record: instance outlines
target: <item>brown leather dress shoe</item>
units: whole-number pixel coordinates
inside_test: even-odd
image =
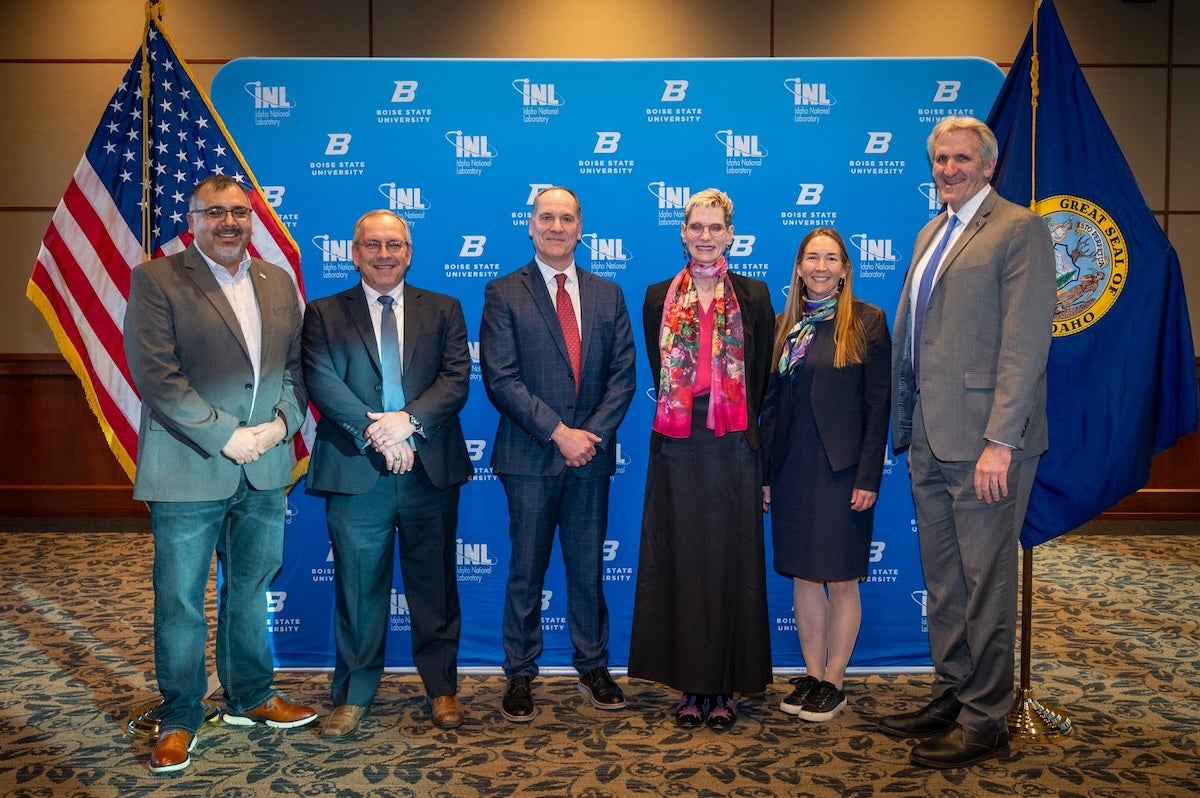
[[[432,721],[435,726],[442,728],[456,728],[462,725],[464,721],[465,711],[460,701],[454,696],[438,696],[432,699]]]
[[[368,707],[353,705],[342,705],[335,708],[324,721],[322,727],[322,738],[338,738],[346,736],[354,732],[358,727],[362,718],[366,713]]]
[[[318,717],[317,712],[310,707],[289,702],[280,695],[274,695],[264,703],[242,714],[234,714],[227,711],[223,714],[224,721],[229,725],[248,726],[258,722],[274,728],[293,728],[309,724]]]
[[[195,735],[181,729],[171,729],[160,732],[150,758],[149,772],[153,774],[163,774],[182,770],[190,765],[190,751],[194,749],[196,742]]]

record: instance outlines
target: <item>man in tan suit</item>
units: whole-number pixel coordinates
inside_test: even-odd
[[[964,116],[939,121],[926,143],[936,184],[947,209],[919,232],[899,304],[893,339],[893,445],[898,453],[907,448],[927,596],[928,629],[935,673],[932,702],[918,711],[881,718],[879,728],[890,736],[924,738],[910,753],[913,764],[937,768],[966,766],[1010,751],[1006,717],[1013,704],[1017,566],[1017,544],[1040,455],[1047,449],[1046,370],[1055,293],[1052,247],[1045,223],[1030,211],[1000,198],[989,184],[997,159],[997,140],[984,123]]]

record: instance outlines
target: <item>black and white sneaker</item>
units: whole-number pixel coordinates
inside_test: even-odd
[[[832,719],[842,712],[848,702],[845,693],[829,682],[821,681],[806,698],[797,714],[802,720],[814,722],[824,722]]]
[[[814,677],[807,675],[791,678],[790,683],[795,686],[791,693],[780,702],[779,709],[788,714],[795,715],[799,714],[806,698],[815,690],[819,683]]]

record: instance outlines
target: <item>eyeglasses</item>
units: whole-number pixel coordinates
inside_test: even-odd
[[[688,233],[699,238],[706,231],[714,238],[722,235],[729,229],[726,225],[715,223],[706,225],[697,222],[686,225],[686,229]]]
[[[411,246],[411,242],[394,240],[385,242],[374,240],[356,241],[354,243],[371,253],[377,253],[382,249],[386,248],[387,252],[391,254],[397,254],[403,252],[407,247]]]
[[[213,221],[223,221],[227,215],[231,214],[235,220],[246,220],[250,218],[252,214],[252,209],[248,207],[240,206],[229,208],[221,206],[212,206],[210,207],[190,210],[188,213],[202,215]]]

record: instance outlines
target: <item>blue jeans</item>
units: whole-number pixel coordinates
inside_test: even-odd
[[[197,502],[149,502],[156,555],[153,576],[154,599],[155,661],[158,685],[164,702],[158,713],[161,729],[181,729],[195,733],[203,721],[202,701],[207,690],[206,649],[208,628],[205,612],[205,595],[215,550],[223,578],[218,597],[216,660],[218,677],[227,697],[226,709],[238,715],[272,698],[273,660],[266,633],[267,619],[266,590],[282,563],[285,499],[283,489],[260,491],[251,488],[243,476],[237,491],[226,500]]]

